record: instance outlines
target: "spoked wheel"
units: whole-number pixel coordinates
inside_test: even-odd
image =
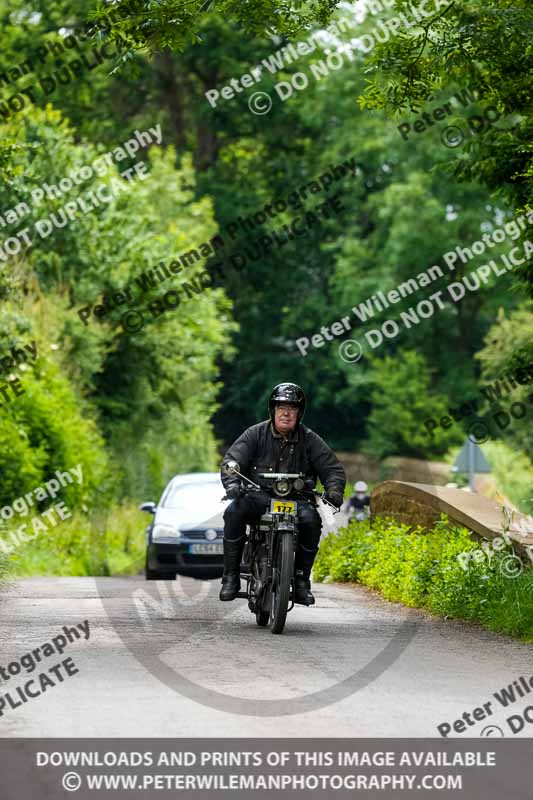
[[[277,634],[282,634],[286,619],[289,601],[291,582],[293,574],[294,564],[294,548],[292,535],[286,534],[282,534],[278,544],[277,554],[275,560],[273,573],[272,590],[272,599],[270,621],[270,628],[272,633]]]

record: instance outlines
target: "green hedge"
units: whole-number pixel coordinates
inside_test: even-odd
[[[7,557],[2,553],[0,553],[0,588],[4,578],[7,574],[9,569],[9,561]]]
[[[490,629],[533,642],[533,570],[525,563],[523,572],[516,579],[505,575],[505,560],[512,552],[511,548],[491,553],[489,561],[479,544],[471,538],[467,529],[454,526],[443,516],[430,532],[400,524],[393,520],[380,519],[372,522],[353,523],[336,534],[330,534],[321,544],[313,572],[316,581],[358,582],[380,591],[386,599],[400,602],[408,606],[424,608],[437,614],[481,623]],[[464,569],[457,557],[465,551],[479,551],[478,561],[470,558]]]
[[[74,576],[103,576],[129,574],[139,574],[144,567],[145,545],[145,529],[149,518],[132,504],[126,504],[107,511],[93,512],[89,515],[78,513],[32,540],[17,547],[7,559],[0,553],[0,581],[2,576],[2,567],[6,565],[9,578],[39,575]],[[13,541],[4,533],[0,537],[10,545]]]

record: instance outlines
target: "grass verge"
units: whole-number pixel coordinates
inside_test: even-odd
[[[144,565],[145,543],[144,531],[148,518],[131,503],[88,515],[78,513],[54,526],[50,526],[47,531],[26,542],[11,538],[8,532],[3,532],[2,540],[11,550],[7,556],[5,552],[0,557],[0,581],[4,569],[4,576],[14,577],[46,575],[67,576],[103,576],[127,574],[137,574]]]
[[[533,569],[524,562],[522,571],[516,578],[507,577],[506,561],[513,551],[509,548],[487,555],[465,528],[454,526],[443,516],[430,532],[398,523],[393,520],[379,519],[373,522],[353,523],[336,534],[330,534],[322,543],[312,572],[316,581],[358,582],[380,591],[384,598],[413,607],[423,608],[436,614],[479,623],[494,631],[504,633],[528,642],[533,641]],[[474,555],[462,566],[457,556],[466,551],[479,551],[482,555]]]

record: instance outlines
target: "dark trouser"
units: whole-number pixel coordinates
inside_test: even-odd
[[[257,492],[253,494],[247,494],[232,501],[224,512],[224,540],[230,542],[240,542],[244,545],[246,525],[258,521],[261,515],[267,511],[271,499],[269,495]],[[305,578],[309,578],[318,547],[321,531],[322,521],[315,506],[311,502],[301,499],[298,503],[297,517],[298,521],[298,546],[295,559],[295,571],[302,571]]]

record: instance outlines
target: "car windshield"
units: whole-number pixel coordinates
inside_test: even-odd
[[[212,504],[218,504],[220,503],[224,493],[223,487],[219,481],[212,481],[203,483],[191,483],[178,485],[174,487],[166,498],[163,504],[163,508],[180,509],[205,508]]]

